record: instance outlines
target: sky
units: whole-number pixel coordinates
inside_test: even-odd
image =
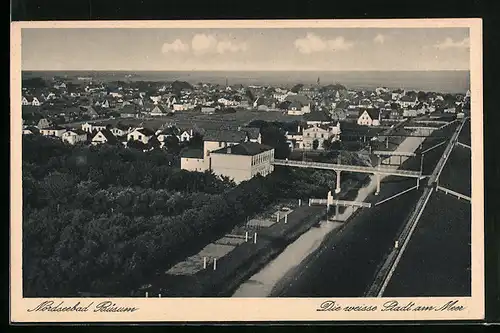
[[[469,28],[277,28],[260,29],[256,28],[206,29],[177,28],[22,28],[22,70],[164,70],[168,71],[215,70],[261,71],[276,70],[319,70],[329,71],[356,70],[375,71],[400,70],[469,70]]]

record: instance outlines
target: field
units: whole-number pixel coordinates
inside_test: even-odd
[[[471,153],[470,149],[456,144],[451,152],[448,160],[439,178],[439,185],[459,193],[469,196],[471,195]]]
[[[471,134],[470,119],[466,121],[462,129],[458,139],[459,142],[470,146],[471,144]]]
[[[424,211],[413,236],[385,292],[384,297],[446,296],[466,296],[471,294],[471,279],[470,275],[471,255],[470,249],[471,235],[471,207],[469,202],[441,192],[434,192]]]
[[[302,121],[304,117],[284,114],[276,111],[260,111],[242,110],[234,113],[205,115],[198,112],[189,111],[176,113],[172,116],[144,118],[119,118],[102,121],[96,121],[100,123],[114,125],[118,123],[129,124],[133,126],[143,126],[153,129],[157,129],[165,124],[174,124],[181,128],[191,128],[195,126],[205,129],[218,129],[226,127],[233,127],[244,126],[255,120],[262,120],[270,122],[274,121],[285,122]],[[70,126],[76,124],[66,124]]]

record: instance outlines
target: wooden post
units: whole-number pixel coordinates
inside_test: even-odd
[[[217,258],[214,258],[213,266],[213,270],[217,270],[216,269]]]
[[[381,180],[380,173],[378,173],[376,174],[377,182],[377,189],[375,195],[378,195],[380,191],[380,187],[381,183],[380,185]]]

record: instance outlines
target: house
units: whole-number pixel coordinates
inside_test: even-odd
[[[61,137],[66,130],[65,128],[58,126],[50,126],[42,129],[40,129],[40,133],[45,136],[50,136]]]
[[[403,116],[403,112],[398,109],[391,109],[390,111],[389,118],[392,119],[401,119]]]
[[[178,137],[180,142],[187,142],[194,136],[194,132],[193,129],[189,129],[191,130],[186,130],[182,131],[182,132]]]
[[[66,89],[67,87],[65,83],[63,82],[59,83],[56,83],[52,86],[56,89]]]
[[[168,110],[163,106],[159,104],[156,104],[152,109],[150,113],[151,116],[163,116],[167,115],[170,111]]]
[[[211,152],[210,157],[210,169],[216,175],[228,177],[238,184],[242,182],[250,179],[259,174],[265,176],[273,172],[274,168],[273,164],[274,158],[274,148],[269,146],[253,142],[245,142],[234,145],[227,146]]]
[[[331,139],[332,141],[336,141],[340,140],[341,131],[339,121],[335,126],[327,125],[322,124],[322,125],[315,124],[303,130],[303,141],[302,145],[304,149],[315,149],[315,141],[317,141],[317,145],[316,149],[324,149],[324,141]]]
[[[164,147],[166,142],[169,137],[173,136],[177,137],[180,142],[179,135],[180,132],[179,129],[173,126],[169,126],[169,127],[159,130],[155,133],[157,139],[160,143],[160,148]]]
[[[101,129],[92,137],[91,142],[92,145],[105,144],[103,143],[112,144],[117,144],[118,142],[117,138],[107,129]]]
[[[403,116],[404,118],[408,117],[408,118],[412,117],[416,117],[418,114],[417,109],[411,108],[406,108],[408,109],[403,109]]]
[[[148,128],[138,128],[127,134],[127,141],[133,140],[142,142],[144,144],[148,144],[151,139],[151,138],[155,136],[155,132],[152,130]]]
[[[379,109],[376,109],[372,108],[374,109],[369,109],[361,110],[357,122],[358,125],[369,126],[380,126],[381,114]]]
[[[297,148],[302,149],[304,148],[303,143],[303,134],[302,129],[300,125],[298,125],[297,131],[287,131],[285,134],[288,143],[291,149]]]
[[[29,126],[24,128],[23,127],[22,134],[25,135],[31,135],[40,134],[40,130],[37,127],[33,126]]]
[[[392,100],[396,101],[397,100],[401,98],[403,95],[404,97],[404,90],[400,89],[395,89],[397,90],[392,91],[391,96]]]
[[[251,142],[262,143],[261,140],[262,137],[261,136],[260,130],[259,128],[249,127],[239,127],[238,130],[241,131],[245,131],[248,136],[248,140]]]
[[[45,118],[43,118],[39,120],[36,126],[37,128],[42,129],[47,128],[51,126],[51,122],[47,119]]]
[[[61,137],[62,141],[73,145],[80,142],[84,142],[87,141],[88,137],[88,133],[80,129],[72,129],[74,130],[69,130],[63,133]]]
[[[20,103],[24,106],[28,105],[35,106],[39,106],[43,103],[40,101],[41,97],[40,98],[32,96],[28,96],[28,97],[23,96],[22,99],[22,103]]]
[[[171,105],[173,106],[172,107],[173,111],[185,111],[189,109],[189,105],[188,104],[180,103],[175,103]]]
[[[91,133],[93,129],[93,128],[92,124],[91,124],[87,122],[83,124],[82,123],[81,128],[82,130],[88,133]]]
[[[204,161],[203,150],[199,149],[189,149],[181,152],[181,169],[191,171],[195,171],[202,172],[206,170],[206,167]]]
[[[412,108],[416,106],[418,102],[418,98],[416,95],[413,97],[409,95],[405,95],[398,100],[399,105],[404,108],[408,107],[412,107]]]
[[[105,99],[100,105],[101,108],[110,108],[110,105],[109,100]]]
[[[121,109],[115,110],[120,114],[120,118],[134,118],[138,116],[139,115],[139,111],[134,105],[130,104],[125,104],[127,105],[123,105]]]
[[[325,112],[315,111],[316,112],[311,112],[304,115],[304,121],[305,119],[308,125],[323,124],[328,124],[332,121],[329,115],[328,116]]]
[[[345,120],[347,116],[347,112],[343,109],[337,108],[331,112],[331,119],[334,121],[338,121]]]
[[[132,127],[121,123],[117,123],[116,125],[110,128],[109,129],[113,135],[117,137],[121,137],[127,135],[132,129]]]
[[[291,103],[288,108],[288,114],[295,115],[303,115],[303,114],[311,112],[311,103],[310,99],[306,96],[297,94],[298,95],[288,95],[285,99],[285,101],[291,102]]]

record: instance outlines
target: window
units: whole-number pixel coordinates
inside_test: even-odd
[[[139,141],[140,140],[142,139],[142,135],[139,135],[137,136]]]

